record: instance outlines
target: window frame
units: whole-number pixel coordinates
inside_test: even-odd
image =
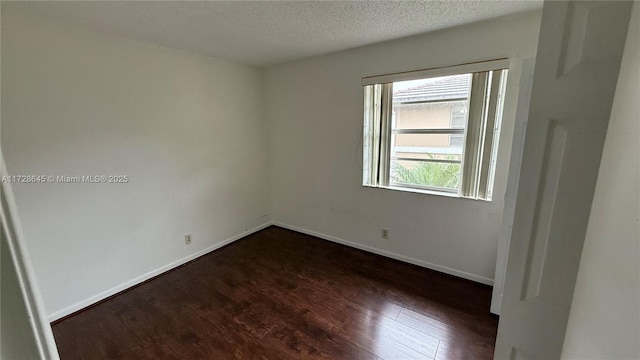
[[[392,74],[364,77],[361,84],[365,87],[365,124],[363,136],[363,186],[451,196],[491,201],[498,141],[509,63],[508,57],[492,60]],[[463,98],[435,99],[402,102],[403,105],[410,104],[441,103],[459,101],[468,102],[465,128],[453,128],[453,112],[451,115],[450,128],[419,129],[394,129],[392,117],[394,109],[393,99],[393,83],[402,81],[433,78],[461,74],[471,74],[471,84],[468,96]],[[392,156],[393,140],[397,134],[436,134],[463,135],[462,160],[436,159],[420,159]],[[414,161],[424,163],[439,163],[460,164],[460,179],[457,189],[425,185],[403,183],[390,181],[391,161]],[[371,101],[366,89],[376,89],[369,93],[377,100]],[[379,129],[372,138],[371,127]]]

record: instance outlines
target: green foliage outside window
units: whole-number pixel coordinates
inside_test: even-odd
[[[460,177],[460,164],[441,163],[431,162],[421,162],[411,166],[404,166],[396,161],[392,162],[390,178],[391,182],[424,186],[457,189]]]

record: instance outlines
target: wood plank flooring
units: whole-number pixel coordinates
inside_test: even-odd
[[[486,286],[375,255],[277,227],[269,227],[72,316],[52,324],[61,359],[372,359],[492,359],[498,320],[489,314],[491,288]]]

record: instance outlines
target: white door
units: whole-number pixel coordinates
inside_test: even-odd
[[[47,319],[37,283],[35,279],[28,254],[25,246],[10,182],[1,182],[0,188],[0,290],[2,294],[0,304],[0,331],[2,335],[0,354],[0,359],[31,359],[58,360],[59,356],[51,327]],[[4,159],[0,149],[0,177],[9,176],[6,169]]]
[[[495,359],[556,359],[560,358],[573,292],[590,210],[628,24],[631,2],[585,1],[581,2],[547,1],[544,6],[518,190],[501,315],[495,352]]]

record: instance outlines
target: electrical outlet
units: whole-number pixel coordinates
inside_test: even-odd
[[[188,233],[184,235],[185,246],[186,245],[190,245],[192,241],[192,237],[191,233]]]
[[[389,229],[385,228],[382,228],[381,235],[383,239],[388,239],[389,237]]]

